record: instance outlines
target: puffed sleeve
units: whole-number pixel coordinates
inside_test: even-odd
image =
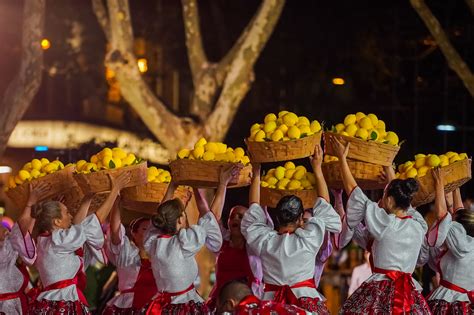
[[[29,232],[27,232],[24,236],[18,224],[16,222],[12,228],[11,233],[10,231],[9,237],[11,245],[15,251],[17,251],[22,260],[29,265],[33,264],[36,258],[36,245]]]
[[[378,204],[368,199],[366,195],[362,191],[359,187],[356,187],[352,193],[347,203],[347,214],[354,211],[357,213],[363,213],[365,208],[364,218],[366,226],[371,236],[379,241],[382,238],[389,227],[395,224],[396,216],[387,214],[385,210],[379,207]],[[347,223],[351,226],[350,222]]]
[[[313,211],[313,218],[310,218],[309,222],[310,220],[315,218],[324,222],[325,228],[326,231],[334,233],[340,233],[342,226],[340,217],[334,209],[331,204],[322,198],[318,198],[314,206]]]
[[[107,239],[105,243],[105,249],[107,256],[112,263],[117,267],[127,267],[137,263],[137,260],[139,260],[139,249],[134,245],[130,241],[125,232],[125,228],[121,223],[119,232],[120,244],[113,244],[110,235],[110,229],[107,231],[108,235]]]
[[[14,250],[11,244],[10,235],[8,235],[5,239],[4,241],[0,242],[0,268],[4,268],[3,265],[10,264],[16,260],[18,256],[18,252]]]
[[[241,231],[249,246],[256,255],[260,256],[263,247],[267,240],[275,236],[277,232],[272,229],[268,224],[266,215],[262,207],[258,203],[253,203],[245,213],[242,219],[241,224]]]
[[[462,258],[470,252],[474,251],[474,238],[466,234],[466,230],[464,228],[460,223],[456,222],[452,222],[451,227],[446,238],[446,244],[448,248],[453,255],[458,258]]]
[[[369,241],[369,233],[367,229],[363,223],[359,223],[355,228],[351,228],[348,226],[346,216],[342,220],[342,231],[334,236],[334,242],[337,249],[343,248],[349,244],[352,239],[360,247],[367,250],[367,245]]]
[[[332,244],[330,240],[331,236],[331,233],[327,232],[326,231],[323,243],[316,257],[316,264],[321,263],[325,263],[330,256],[331,256],[333,249],[333,248]]]
[[[86,241],[90,241],[94,247],[98,246],[102,247],[104,238],[100,223],[96,215],[95,214],[91,214],[84,219],[81,223],[73,225],[68,229],[63,229],[57,230],[52,233],[52,243],[55,249],[59,252],[73,252],[83,246]]]
[[[179,231],[178,236],[179,243],[181,244],[181,248],[185,257],[190,257],[195,255],[201,248],[205,244],[214,251],[218,251],[222,245],[222,236],[217,222],[214,215],[210,212],[200,218],[197,225],[194,225],[189,228]]]

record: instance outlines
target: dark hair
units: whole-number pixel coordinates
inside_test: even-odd
[[[466,231],[467,235],[474,237],[474,211],[467,209],[460,209],[455,212],[454,216],[454,220],[462,225]]]
[[[238,280],[234,280],[224,284],[220,290],[218,298],[219,306],[220,308],[222,303],[223,303],[230,299],[234,299],[235,301],[239,302],[247,296],[252,295],[252,291],[251,290],[247,283]]]
[[[175,198],[167,201],[163,203],[158,207],[157,212],[152,218],[152,224],[157,228],[163,233],[168,234],[173,234],[177,233],[176,226],[177,221],[184,211],[184,206],[180,199]]]
[[[146,217],[140,217],[131,221],[129,225],[130,229],[130,230],[132,233],[136,233],[138,230],[141,224],[141,223],[149,221],[150,219]]]
[[[32,212],[32,217],[36,219],[33,230],[33,236],[35,237],[42,233],[49,232],[53,229],[53,219],[59,219],[62,217],[61,212],[61,203],[58,201],[47,201],[42,203],[35,205]]]
[[[419,189],[419,185],[417,180],[410,178],[405,180],[397,179],[392,180],[388,186],[386,191],[387,195],[393,197],[395,202],[396,206],[402,209],[407,209],[410,205],[414,195]]]
[[[289,195],[281,198],[277,205],[276,210],[276,226],[285,226],[291,223],[295,223],[302,215],[304,211],[303,205],[301,199],[294,195]]]

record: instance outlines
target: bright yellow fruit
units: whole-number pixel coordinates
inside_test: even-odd
[[[287,169],[285,172],[285,178],[292,179],[293,176],[296,171],[295,169]]]
[[[367,129],[363,128],[359,128],[361,129],[358,129],[355,135],[355,137],[359,138],[363,140],[367,140],[369,135]],[[366,117],[362,118],[365,119],[365,118]]]
[[[201,138],[195,143],[194,148],[201,147],[203,147],[207,142],[207,140],[206,139],[202,137],[203,138]]]
[[[310,128],[313,133],[317,133],[317,132],[321,131],[322,128],[320,123],[316,120],[313,120],[310,125]]]
[[[345,127],[345,125],[341,123],[338,123],[335,127],[337,133],[339,133],[343,131],[344,131]]]
[[[316,179],[314,173],[308,173],[310,172],[306,173],[306,176],[309,181],[312,184],[310,185],[315,185],[316,183]]]
[[[426,175],[426,174],[430,169],[430,167],[426,166],[421,166],[417,171],[417,173],[418,177],[422,177],[422,176]]]
[[[388,144],[393,145],[398,145],[399,141],[398,135],[395,133],[391,131],[389,131],[386,136],[385,139],[387,142],[388,140]]]
[[[218,149],[217,143],[213,142],[209,142],[204,145],[204,147],[205,151],[210,152],[215,154],[218,153],[219,147]]]
[[[129,153],[126,158],[122,161],[124,165],[124,166],[128,166],[133,164],[134,162],[135,164],[136,159],[135,155],[131,153]]]
[[[298,116],[295,114],[291,112],[290,112],[286,114],[281,118],[283,119],[283,123],[287,125],[289,127],[294,126],[298,121]]]
[[[289,129],[287,125],[283,124],[281,125],[277,128],[277,130],[281,130],[284,135],[287,133],[288,129]]]
[[[14,178],[16,184],[19,185],[23,184],[23,182],[19,176],[20,175],[16,175]]]
[[[373,124],[371,119],[370,118],[366,116],[367,117],[363,117],[359,122],[359,126],[368,130],[373,128]]]
[[[296,190],[300,188],[301,186],[301,182],[298,180],[292,180],[288,183],[287,188],[289,190]]]
[[[192,151],[192,155],[197,159],[201,159],[203,157],[204,151],[204,147],[202,146],[197,146],[199,147],[194,147],[196,148]]]
[[[113,151],[109,148],[105,148],[101,151],[103,157],[104,156],[111,156],[113,155]]]
[[[45,158],[41,158],[41,163],[43,167],[46,165],[50,163],[50,161],[49,160]]]
[[[357,123],[363,118],[367,116],[362,112],[358,112],[355,114],[356,118],[356,121]]]
[[[385,130],[386,129],[386,125],[384,121],[379,119],[376,127],[377,129],[381,129]]]
[[[159,174],[159,172],[157,168],[154,166],[152,166],[147,169],[147,175],[148,175],[154,178],[155,177]]]
[[[460,156],[457,154],[454,155],[450,157],[452,158],[449,159],[449,163],[451,164],[453,163],[461,160]]]
[[[288,111],[284,110],[282,112],[281,110],[278,114],[278,118],[280,118],[287,114],[288,113],[290,113]]]
[[[301,135],[301,133],[298,127],[294,126],[291,126],[288,131],[288,137],[291,139],[299,139]]]
[[[467,154],[465,153],[460,153],[459,156],[460,159],[463,160],[468,158]]]
[[[284,166],[286,169],[294,169],[296,168],[295,164],[291,161],[289,161],[285,163]]]
[[[282,190],[286,189],[287,185],[289,184],[290,180],[286,178],[282,178],[282,179],[278,181],[277,186],[277,188]]]
[[[236,158],[242,158],[245,154],[245,152],[243,148],[239,147],[238,147],[234,149],[234,154]]]
[[[178,155],[177,153],[179,159],[181,159],[188,158],[190,154],[190,150],[188,149],[181,149],[178,153]]]
[[[263,130],[259,130],[255,135],[255,139],[254,140],[258,142],[262,142],[265,141],[266,134],[265,133]]]
[[[415,156],[415,162],[414,167],[418,169],[424,166],[426,162],[426,157],[420,157],[416,158]]]
[[[274,131],[271,136],[271,140],[274,141],[279,141],[283,139],[284,135],[282,131],[278,129]]]
[[[406,173],[406,177],[409,178],[415,178],[417,175],[417,171],[416,169],[412,167],[412,168],[409,169]]]
[[[279,180],[283,179],[285,176],[286,169],[283,167],[282,166],[278,166],[275,170],[275,177]]]
[[[48,163],[50,164],[47,164],[42,168],[43,172],[47,173],[51,173],[57,170],[58,168],[57,164],[53,163]]]
[[[42,166],[42,165],[41,161],[37,159],[33,159],[31,162],[32,168],[37,170],[41,170]]]
[[[122,163],[121,159],[117,158],[113,157],[115,158],[112,158],[112,160],[115,166],[115,168],[119,168],[122,167]]]
[[[219,142],[217,142],[218,152],[219,153],[225,153],[227,150],[227,145],[223,143]]]
[[[261,128],[260,124],[258,123],[256,123],[252,125],[250,130],[251,132],[255,130],[260,130]]]
[[[298,127],[301,133],[301,135],[305,135],[308,136],[313,134],[312,130],[311,132],[310,126],[306,125],[299,125]]]
[[[84,160],[79,160],[76,164],[76,169],[77,171],[81,171],[83,166],[88,162]]]
[[[112,156],[104,156],[102,159],[102,165],[106,168],[110,168],[110,161],[112,161]]]
[[[31,176],[29,172],[25,170],[20,170],[18,174],[18,175],[22,181],[25,181],[31,179]]]
[[[294,179],[300,180],[305,176],[306,172],[306,170],[304,169],[300,169],[296,170],[296,171],[293,176]]]
[[[338,134],[345,136],[349,136],[349,134],[345,131],[343,131]]]
[[[266,133],[269,132],[273,132],[277,127],[276,122],[274,121],[269,121],[267,122],[266,122],[263,129]]]
[[[346,125],[345,132],[349,135],[347,136],[354,137],[358,129],[358,127],[354,124],[349,124],[351,125]]]
[[[265,181],[261,181],[261,187],[267,187],[270,185]]]
[[[271,176],[268,180],[269,181],[267,181],[269,185],[276,185],[276,184],[278,181],[279,180],[275,177]]]
[[[445,155],[439,155],[440,161],[440,165],[438,166],[443,167],[449,165],[449,158]]]
[[[230,151],[228,151],[225,153],[229,162],[237,162],[236,159],[234,152]]]
[[[207,161],[211,161],[215,159],[215,153],[211,151],[207,151],[205,152],[204,152],[203,156],[203,160]]]
[[[31,171],[32,169],[32,164],[33,163],[29,162],[25,164],[22,169],[24,170]]]
[[[446,153],[445,154],[449,159],[453,156],[457,154],[457,153],[450,151],[449,151]]]
[[[424,154],[418,153],[420,154],[416,154],[414,158],[415,158],[416,161],[417,159],[423,157],[424,158],[427,156]]]
[[[371,113],[367,115],[368,119],[369,117],[372,123],[372,125],[374,128],[378,126],[379,119],[378,118],[375,114]]]
[[[435,167],[439,166],[441,161],[439,157],[436,155],[430,155],[426,157],[425,160],[426,165],[431,167]]]
[[[300,116],[298,119],[297,124],[300,125],[305,125],[309,126],[310,124],[310,122],[308,118],[304,116]]]
[[[250,160],[248,156],[243,156],[241,159],[241,163],[244,165],[246,165],[250,163]]]
[[[41,174],[39,170],[35,169],[34,169],[32,170],[31,170],[30,174],[32,178],[38,178],[40,175]]]
[[[127,155],[127,153],[120,148],[117,147],[112,149],[112,154],[113,158],[118,159],[124,159]]]
[[[264,122],[267,123],[271,121],[276,123],[277,117],[274,113],[270,113],[266,115],[264,119]]]
[[[346,116],[344,120],[344,125],[347,126],[354,124],[357,122],[356,115],[352,114],[350,114]]]
[[[312,186],[311,182],[307,179],[305,179],[305,178],[301,180],[301,185],[302,185],[304,189],[310,189],[311,185]]]

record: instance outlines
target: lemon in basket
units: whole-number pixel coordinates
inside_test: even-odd
[[[264,174],[261,186],[275,189],[286,190],[313,190],[316,182],[315,174],[307,171],[305,167],[301,165],[297,166],[292,162],[288,160],[283,166],[279,166],[270,170]]]
[[[397,178],[403,179],[410,178],[418,178],[426,175],[432,168],[439,167],[444,167],[461,160],[467,159],[468,157],[466,153],[459,154],[455,152],[450,151],[442,155],[430,154],[418,154],[414,156],[414,161],[408,161],[398,166],[398,173],[396,174]]]

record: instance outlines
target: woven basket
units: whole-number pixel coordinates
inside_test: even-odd
[[[68,211],[74,216],[77,212],[79,208],[84,197],[84,194],[79,186],[77,184],[72,187],[66,191],[61,194],[64,196],[64,203],[68,209]],[[88,212],[89,213],[95,212],[104,202],[108,195],[107,193],[100,193],[94,195]]]
[[[74,185],[74,182],[72,174],[74,170],[74,166],[70,166],[63,169],[31,181],[32,186],[34,187],[39,184],[44,182],[49,184],[50,188],[46,195],[39,201],[42,201],[53,197],[64,192]],[[9,198],[15,203],[17,207],[21,208],[25,208],[29,195],[29,183],[24,183],[16,187],[9,189],[6,193]]]
[[[123,199],[134,201],[149,202],[154,202],[158,203],[162,201],[168,187],[168,184],[164,183],[152,183],[154,182],[143,185],[126,188],[121,191],[121,195]],[[185,205],[192,196],[190,189],[184,186],[179,186],[175,192],[174,197],[180,199]]]
[[[321,131],[310,136],[295,140],[281,141],[258,142],[247,140],[246,143],[251,156],[251,160],[259,163],[285,161],[299,159],[313,155],[315,146],[321,142]]]
[[[385,187],[386,183],[381,181],[379,177],[384,171],[382,166],[358,161],[348,160],[348,164],[352,174],[361,189],[369,190],[382,189]],[[340,164],[337,160],[334,162],[322,163],[322,170],[328,187],[336,189],[342,189],[343,185]]]
[[[221,168],[235,163],[226,162],[208,161],[184,159],[180,159],[170,162],[170,168],[172,177],[175,182],[181,185],[185,185],[193,187],[214,188],[218,186],[219,182],[219,176]],[[242,187],[250,185],[252,170],[251,165],[247,165],[241,169],[239,176],[235,179],[232,179],[229,183],[228,188]]]
[[[290,195],[294,195],[298,197],[302,200],[303,206],[306,209],[313,208],[317,198],[316,190],[284,190],[274,189],[266,187],[261,187],[260,192],[260,201],[261,205],[264,205],[270,207],[275,208],[282,197]]]
[[[350,146],[347,158],[364,162],[386,166],[391,166],[400,148],[401,147],[373,141],[367,141],[353,137],[341,135],[331,132],[325,132],[325,142],[331,138],[335,138],[341,142],[344,146],[349,141]],[[325,153],[331,155],[335,156],[336,154],[329,145],[325,145]]]
[[[471,179],[471,162],[469,159],[465,159],[446,166],[442,168],[444,171],[445,193],[448,193],[453,191]],[[412,205],[416,207],[433,201],[435,198],[435,186],[433,177],[430,171],[427,174],[417,179],[419,183],[419,189],[412,201]]]
[[[130,171],[131,177],[129,183],[124,187],[131,187],[146,184],[147,180],[147,162],[143,162],[139,164],[116,169],[103,170],[87,174],[74,174],[74,177],[79,186],[85,194],[90,192],[91,193],[97,193],[106,192],[111,190],[111,182],[108,174],[115,178],[124,172]]]

